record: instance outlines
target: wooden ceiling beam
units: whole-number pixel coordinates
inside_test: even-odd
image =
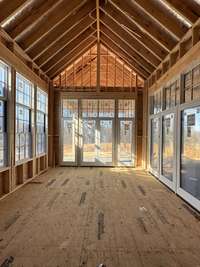
[[[103,38],[102,36],[101,42],[107,49],[113,53],[119,58],[130,68],[138,75],[144,79],[146,80],[149,76],[150,75],[143,70],[142,71],[137,68],[133,63],[126,53],[118,48],[119,47],[113,46],[113,44],[108,41],[110,40],[105,40],[104,36]]]
[[[150,73],[135,61],[135,59],[130,56],[129,52],[123,49],[111,39],[109,37],[102,33],[101,38],[102,43],[106,43],[108,47],[106,48],[114,49],[116,56],[120,56],[121,55],[125,61],[126,58],[126,62],[130,62],[129,63],[132,67],[133,70],[137,70],[137,74],[138,72],[142,77],[146,79],[146,78],[150,76]]]
[[[41,69],[45,72],[49,71],[51,68],[66,56],[69,52],[74,50],[81,42],[87,41],[88,38],[91,39],[93,35],[96,31],[95,29],[89,28],[74,40],[71,42],[56,54],[48,61],[43,65]]]
[[[129,46],[123,41],[115,34],[110,30],[104,26],[102,24],[101,28],[101,32],[109,38],[117,45],[122,49],[122,50],[127,51],[130,56],[131,57],[141,66],[148,72],[151,73],[155,70],[155,67],[154,67],[144,59],[138,54]]]
[[[7,31],[14,40],[16,40],[25,32],[29,31],[38,21],[42,19],[43,16],[45,16],[50,12],[57,6],[61,3],[62,0],[57,1],[53,0],[46,0],[37,8],[30,10],[30,12],[27,11],[26,17],[12,29],[8,30]]]
[[[187,31],[188,31],[189,27],[188,27],[182,22],[166,8],[166,6],[159,2],[155,0],[150,0],[146,1],[142,0],[135,0],[133,4],[133,0],[131,3],[134,9],[137,3],[145,12],[155,19],[170,32],[172,33],[180,40]]]
[[[0,24],[2,24],[8,19],[19,9],[29,1],[27,0],[15,0],[6,1],[8,0],[3,0],[1,1],[0,2]]]
[[[160,64],[161,60],[160,60],[153,54],[144,46],[135,39],[132,36],[132,35],[125,31],[124,28],[118,26],[118,24],[107,16],[102,16],[101,18],[101,22],[109,29],[121,39],[128,45],[137,53],[155,67],[156,67]]]
[[[42,66],[63,48],[79,36],[88,28],[93,25],[93,27],[95,22],[94,19],[89,16],[81,20],[79,24],[78,24],[64,35],[59,39],[43,53],[35,61],[37,65]]]
[[[165,0],[171,7],[175,9],[178,13],[186,18],[190,23],[194,24],[196,22],[200,15],[200,12],[198,15],[197,8],[192,8],[188,0],[176,1],[178,0]]]
[[[55,8],[44,17],[41,18],[41,19],[30,31],[23,35],[23,38],[21,38],[17,40],[21,47],[25,50],[26,50],[32,46],[55,27],[58,24],[68,16],[69,16],[77,11],[85,2],[86,1],[78,0],[72,0],[74,1],[68,0],[63,0],[60,4],[55,7],[57,8]]]
[[[113,5],[129,19],[133,21],[140,27],[142,31],[144,31],[152,37],[158,42],[166,49],[168,50],[168,52],[173,49],[178,42],[178,40],[176,39],[162,27],[157,23],[156,23],[154,19],[142,12],[140,8],[136,6],[133,9],[132,2],[131,2],[127,0],[120,1],[122,0],[107,0]]]
[[[132,35],[132,37],[142,44],[153,53],[161,60],[162,60],[167,56],[168,52],[168,50],[164,49],[161,45],[150,36],[140,29],[134,22],[127,18],[123,13],[118,11],[115,6],[112,5],[108,2],[105,7],[101,7],[101,10],[113,20],[121,27],[125,29],[125,31]]]
[[[32,58],[35,60],[37,58],[43,53],[52,45],[58,41],[64,35],[68,32],[70,31],[78,25],[85,17],[87,17],[90,12],[95,9],[95,5],[94,1],[89,1],[82,6],[78,12],[79,13],[73,13],[69,16],[67,17],[47,34],[42,38],[33,46],[29,49],[26,50],[27,54]]]
[[[47,73],[48,76],[52,79],[54,78],[69,66],[80,57],[85,53],[96,43],[97,39],[95,37],[95,39],[91,37],[86,41],[86,40],[81,43],[72,51],[68,54],[50,70]]]

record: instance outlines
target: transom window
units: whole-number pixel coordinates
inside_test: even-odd
[[[118,103],[118,117],[121,118],[134,118],[135,116],[135,100],[119,100]]]
[[[169,85],[168,87],[164,88],[164,108],[167,109],[172,108],[179,104],[180,102],[180,93],[179,80],[178,80],[174,82]]]
[[[200,65],[198,65],[192,70],[188,72],[184,75],[184,89],[183,87],[184,102],[189,102],[193,100],[199,100],[200,98]]]

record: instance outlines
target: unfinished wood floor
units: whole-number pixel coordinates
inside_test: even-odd
[[[28,267],[37,266],[95,267],[104,262],[107,267],[138,267],[142,266],[153,267],[172,267],[176,266],[189,267],[195,267],[200,266],[200,220],[197,213],[193,213],[183,201],[152,177],[141,171],[134,171],[130,169],[108,168],[59,168],[51,170],[0,202],[0,264],[11,256],[15,259],[12,266],[24,266]]]

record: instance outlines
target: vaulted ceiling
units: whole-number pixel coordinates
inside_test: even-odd
[[[133,70],[146,80],[161,62],[176,45],[200,16],[200,0],[89,0],[1,0],[0,3],[0,23],[1,27],[27,54],[39,68],[51,78],[53,78],[97,42],[102,43],[131,66]]]

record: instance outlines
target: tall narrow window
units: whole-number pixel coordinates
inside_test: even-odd
[[[16,158],[15,157],[16,162],[18,162],[22,160],[30,158],[32,153],[32,135],[31,126],[32,118],[31,120],[32,114],[32,110],[34,107],[34,95],[33,84],[26,79],[24,77],[17,73],[16,78],[16,146],[15,144],[16,150],[15,154]]]
[[[40,89],[38,87],[37,92],[37,107],[36,122],[37,126],[36,145],[36,154],[39,155],[45,153],[46,153],[46,149],[47,133],[47,112],[48,104],[47,106],[48,97],[46,93]]]
[[[5,167],[8,163],[8,157],[7,133],[7,120],[6,116],[7,112],[6,113],[7,105],[7,94],[9,86],[9,68],[6,64],[1,61],[0,62],[0,167]]]

